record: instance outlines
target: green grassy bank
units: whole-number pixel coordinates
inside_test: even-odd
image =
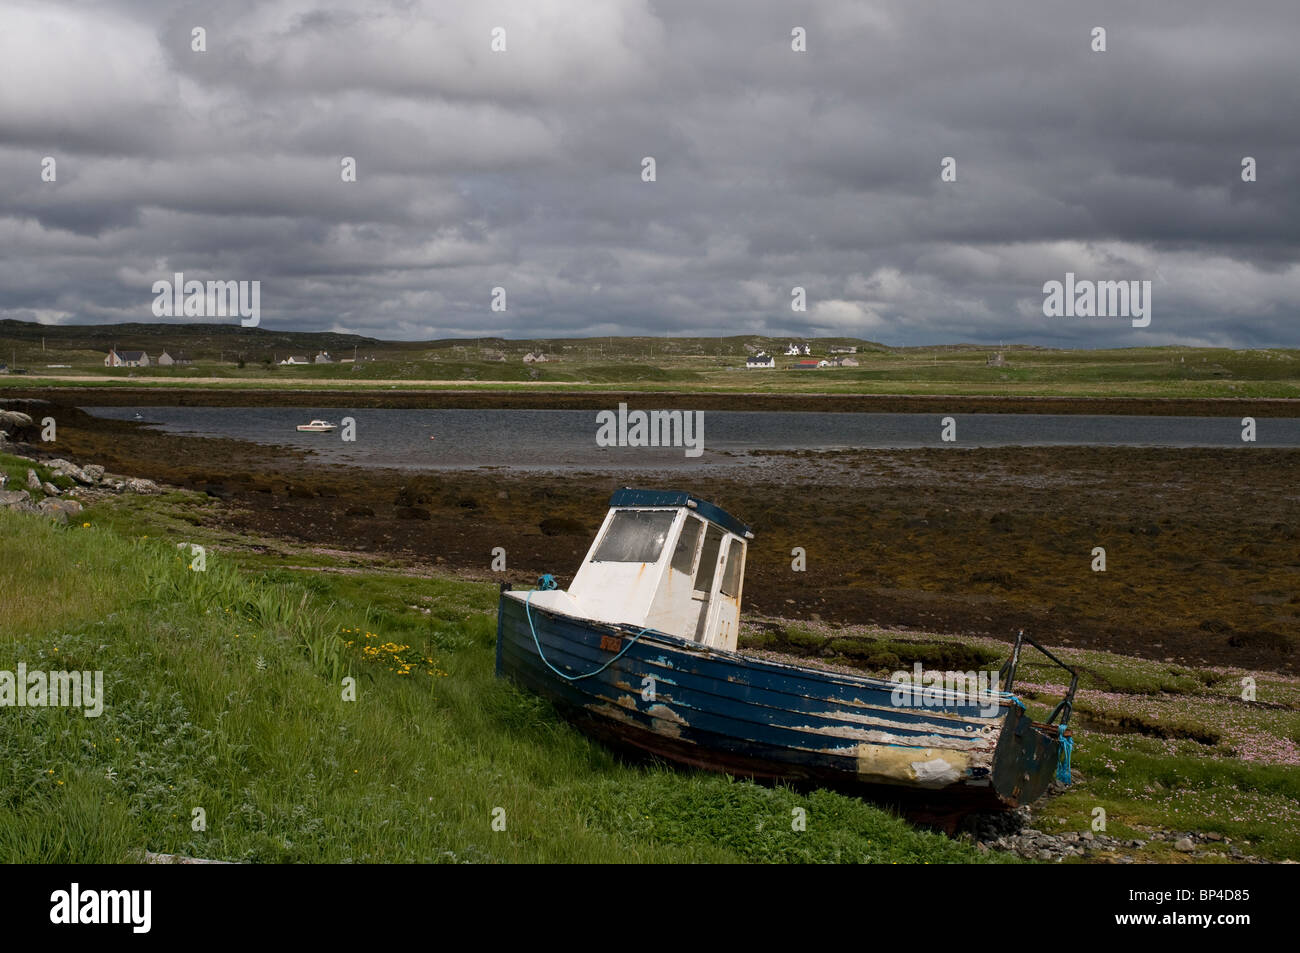
[[[346,574],[276,570],[209,550],[204,572],[192,571],[184,539],[126,532],[132,517],[90,507],[81,522],[61,528],[41,518],[0,510],[0,670],[103,670],[106,701],[98,718],[70,708],[0,707],[0,862],[124,862],[146,850],[225,860],[265,862],[795,861],[970,862],[988,859],[972,847],[922,830],[859,800],[825,792],[804,795],[715,776],[624,763],[562,723],[548,705],[493,677],[496,588],[487,584],[368,573]],[[795,808],[807,811],[806,831],[791,830]],[[356,701],[344,701],[344,677],[356,678]],[[195,808],[203,810],[207,829],[195,830]],[[151,498],[159,513],[177,502]]]

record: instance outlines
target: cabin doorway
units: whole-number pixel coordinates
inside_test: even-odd
[[[696,574],[692,598],[699,602],[699,614],[694,637],[697,642],[703,641],[708,630],[714,598],[715,581],[722,556],[722,543],[725,535],[718,527],[710,523],[707,528]]]

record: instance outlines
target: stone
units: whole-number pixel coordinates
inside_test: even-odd
[[[100,481],[104,475],[105,471],[104,467],[99,465],[91,464],[82,468],[82,471],[88,483],[92,483]]]
[[[35,470],[29,468],[27,472],[26,484],[28,489],[38,491],[42,489],[42,483]]]
[[[0,489],[0,506],[14,507],[19,504],[29,502],[31,498],[30,493],[25,490],[6,490]]]
[[[78,514],[81,510],[80,504],[72,500],[62,500],[47,498],[39,504],[39,512],[61,523],[66,524],[69,516]]]
[[[133,493],[150,495],[161,493],[161,489],[152,480],[137,478],[133,478],[125,481],[125,489]]]
[[[80,468],[71,462],[61,458],[56,458],[46,464],[55,475],[69,477],[79,483],[86,484],[90,482]]]
[[[52,483],[47,481],[42,484],[42,489],[44,493],[50,496],[60,496],[61,494],[59,488]]]
[[[1195,846],[1190,837],[1184,837],[1174,842],[1174,849],[1183,852],[1192,852],[1195,850]]]
[[[28,415],[20,412],[0,410],[0,433],[14,434],[19,431],[27,430],[33,426],[33,419]]]

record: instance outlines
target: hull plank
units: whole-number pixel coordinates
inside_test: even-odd
[[[1037,798],[1052,780],[1059,745],[1055,726],[1035,724],[1019,705],[1005,700],[991,712],[971,700],[953,699],[943,708],[909,708],[893,703],[891,682],[751,658],[650,631],[635,640],[636,630],[589,621],[532,605],[530,626],[523,593],[503,593],[498,614],[497,672],[552,701],[569,719],[598,740],[693,767],[747,777],[815,783],[856,790],[884,800],[923,803],[960,811],[1005,808]],[[570,680],[550,668],[572,675],[585,675],[609,663],[620,652],[624,653],[595,676]]]

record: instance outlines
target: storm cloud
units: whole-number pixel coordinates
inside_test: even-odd
[[[859,336],[896,345],[1003,341],[1084,347],[1171,344],[1300,347],[1300,222],[1299,22],[1292,0],[1113,2],[696,2],[685,0],[357,2],[217,0],[201,3],[7,1],[0,37],[0,316],[62,324],[152,320],[153,281],[172,277],[262,281],[262,327],[349,331],[381,337],[794,334]],[[1152,323],[1143,329],[1113,318],[1044,317],[1044,282],[1079,279],[1152,281]],[[507,310],[490,310],[494,287],[506,288]],[[807,310],[791,310],[793,287],[806,288]],[[343,181],[343,157],[356,159],[356,182]],[[955,182],[940,178],[944,157],[955,159]],[[644,157],[655,158],[655,181],[643,181]],[[1244,158],[1254,159],[1257,181],[1243,181]]]

